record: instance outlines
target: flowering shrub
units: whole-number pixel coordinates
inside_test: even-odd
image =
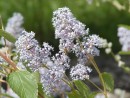
[[[7,82],[13,91],[21,98],[46,98],[55,96],[60,95],[64,98],[94,98],[97,92],[92,92],[83,81],[88,81],[94,85],[100,92],[104,94],[106,98],[107,98],[107,92],[112,91],[114,83],[111,75],[105,72],[101,73],[95,61],[94,60],[94,56],[100,56],[100,51],[98,48],[112,47],[110,46],[105,39],[101,38],[96,34],[90,35],[89,32],[89,28],[85,29],[85,25],[76,19],[71,12],[69,8],[65,7],[60,8],[53,13],[52,23],[55,29],[55,38],[59,40],[59,52],[54,55],[51,52],[55,49],[45,41],[41,47],[38,42],[35,38],[35,32],[28,32],[24,30],[22,26],[23,18],[21,14],[15,13],[12,18],[9,19],[6,27],[0,29],[0,35],[4,37],[4,38],[1,42],[3,46],[0,51],[1,61],[1,76],[7,78]],[[92,71],[92,67],[87,66],[87,62],[90,62],[98,73],[102,85],[102,89],[95,84],[89,79],[89,75]],[[70,64],[71,60],[69,56],[70,53],[73,53],[77,59],[75,66],[71,67]],[[70,77],[66,74],[66,70],[70,70]],[[2,79],[1,82],[6,82]]]

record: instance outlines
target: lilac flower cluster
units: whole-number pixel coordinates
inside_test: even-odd
[[[71,68],[71,70],[70,74],[73,80],[78,80],[81,79],[79,80],[89,79],[89,74],[92,70],[88,67],[80,64],[77,64],[77,65]]]
[[[7,26],[6,24],[5,31],[6,31],[10,33],[12,35],[17,38],[20,36],[22,31],[24,30],[22,26],[23,22],[23,16],[19,13],[14,13],[12,17],[8,19]]]
[[[23,33],[21,32],[25,29],[22,27],[23,21],[23,16],[19,13],[14,13],[12,17],[8,19],[8,21],[5,28],[5,31],[9,33],[16,38],[17,38]],[[12,47],[13,45],[13,44],[6,40],[6,45]],[[4,41],[2,38],[1,42],[4,46]]]
[[[122,51],[130,51],[130,30],[124,27],[119,27],[118,29],[118,33],[119,41],[122,46]]]
[[[60,38],[60,42],[59,49],[62,51],[66,48],[67,51],[71,51],[69,50],[72,49],[74,44],[73,42],[75,39],[85,35],[88,34],[88,31],[85,30],[85,25],[80,22],[81,21],[76,20],[76,19],[73,15],[69,9],[70,8],[65,7],[64,8],[60,8],[57,10],[53,12],[53,20],[52,18],[53,25],[55,29],[55,36],[56,40],[58,38]]]
[[[19,58],[20,62],[25,62],[23,63],[33,71],[39,71],[41,78],[41,83],[43,84],[44,92],[45,90],[47,94],[56,94],[56,92],[59,92],[61,88],[63,89],[65,87],[64,91],[65,90],[67,89],[65,88],[69,88],[62,80],[63,77],[64,79],[65,71],[68,67],[69,69],[69,57],[62,52],[55,54],[55,56],[51,56],[51,51],[54,49],[49,44],[44,42],[42,48],[39,46],[38,41],[33,37],[35,37],[35,33],[31,32],[29,33],[25,31],[23,31],[21,36],[18,39],[15,44],[17,52],[18,54],[19,52]]]
[[[79,77],[77,78],[83,80],[88,77],[90,71],[86,71],[90,69],[88,67],[82,68],[84,67],[80,65],[85,65],[87,61],[87,58],[88,54],[94,56],[98,56],[99,54],[99,50],[96,48],[100,48],[104,47],[103,39],[101,38],[97,35],[89,35],[89,29],[85,30],[85,25],[76,19],[73,15],[69,9],[70,8],[64,7],[64,8],[60,8],[53,13],[53,20],[52,18],[53,25],[55,29],[55,38],[59,38],[60,45],[59,46],[59,50],[65,52],[74,52],[78,59],[78,64],[76,65],[77,67],[72,68],[71,71],[71,75],[72,79],[75,79],[75,74],[72,74],[72,72],[81,70],[76,68],[81,68],[82,73],[81,71],[80,73],[84,74],[82,75],[76,75]],[[79,74],[79,72],[76,73]],[[86,72],[85,74],[83,73]],[[87,76],[84,76],[85,75]]]
[[[49,56],[50,54],[51,56],[50,50],[54,49],[52,47],[47,44],[49,43],[43,43],[43,48],[40,47],[37,40],[35,38],[34,40],[35,34],[36,33],[32,32],[29,33],[25,31],[21,32],[23,33],[18,39],[15,44],[18,54],[19,52],[20,58],[19,56],[20,61],[21,61],[27,64],[27,66],[31,68],[34,71],[38,69],[38,68],[42,66],[42,64],[46,64],[47,60],[48,62]]]
[[[70,68],[70,59],[68,55],[67,54],[71,52],[75,53],[77,57],[77,62],[76,66],[72,67],[70,71],[70,75],[73,80],[77,80],[80,79],[80,80],[89,79],[89,74],[91,71],[90,67],[85,66],[87,61],[87,56],[89,55],[94,56],[98,56],[99,52],[98,48],[106,47],[105,46],[104,40],[97,35],[88,35],[89,29],[85,30],[85,25],[83,24],[75,18],[67,6],[62,8],[57,9],[59,10],[54,11],[53,16],[52,22],[55,29],[55,38],[60,40],[59,41],[59,52],[54,55],[50,54],[53,49],[53,47],[49,45],[50,44],[44,42],[42,47],[39,46],[38,41],[34,38],[35,36],[36,35],[32,32],[29,33],[25,31],[23,31],[21,36],[18,39],[15,44],[17,53],[19,54],[19,61],[22,62],[33,71],[39,71],[40,75],[40,79],[43,86],[44,90],[47,94],[55,94],[64,92],[64,90],[70,90],[70,87],[63,81],[65,78],[65,71]]]

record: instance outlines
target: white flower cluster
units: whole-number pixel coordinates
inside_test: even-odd
[[[118,29],[118,33],[119,41],[122,46],[122,51],[130,51],[130,30],[124,27],[119,27]]]

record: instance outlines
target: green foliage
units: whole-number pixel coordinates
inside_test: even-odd
[[[111,74],[104,72],[103,74],[102,72],[103,81],[104,79],[105,86],[107,90],[112,91],[114,87],[114,80]]]
[[[68,95],[69,98],[83,98],[77,90],[73,90],[75,91],[70,92]]]
[[[88,98],[95,98],[95,96],[96,96],[98,92],[92,92],[91,95],[90,93]]]
[[[80,92],[81,96],[85,97],[83,98],[88,98],[89,94],[90,94],[90,90],[88,86],[87,88],[87,85],[81,81],[77,80],[79,81],[74,81],[74,83],[79,92]]]
[[[117,54],[124,55],[130,55],[130,51],[121,51]]]
[[[0,30],[0,36],[3,37],[9,41],[13,43],[15,43],[16,39],[9,33],[1,29]]]
[[[38,86],[34,75],[33,77],[33,74],[32,74],[27,71],[18,71],[14,72],[11,72],[13,73],[9,74],[8,78],[8,82],[10,86],[13,90],[17,94],[21,97],[19,98],[37,98],[38,92]]]

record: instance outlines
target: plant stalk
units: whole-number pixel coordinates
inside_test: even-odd
[[[89,55],[88,58],[96,70],[98,74],[103,87],[104,91],[105,98],[107,98],[107,93],[105,84],[103,78],[99,69],[93,58]]]

